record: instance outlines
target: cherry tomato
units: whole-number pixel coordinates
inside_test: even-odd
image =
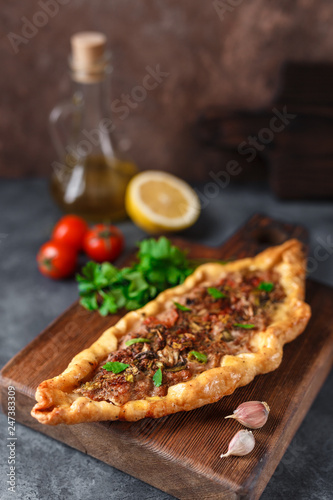
[[[113,261],[118,257],[122,250],[124,245],[124,238],[122,233],[117,227],[110,225],[98,224],[90,229],[86,234],[83,244],[84,250],[90,258],[98,262]]]
[[[67,215],[62,217],[55,226],[52,233],[52,240],[61,242],[73,248],[78,251],[78,250],[82,249],[83,241],[85,235],[89,228],[87,224],[83,219],[78,216],[74,215]]]
[[[38,268],[42,274],[53,279],[61,279],[70,276],[75,270],[77,262],[77,252],[73,248],[66,245],[61,242],[55,241],[50,241],[41,246],[37,256]]]

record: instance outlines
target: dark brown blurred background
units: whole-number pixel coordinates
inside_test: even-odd
[[[147,92],[147,97],[130,110],[126,118],[120,113],[114,113],[117,136],[130,146],[129,154],[141,169],[164,169],[192,180],[206,179],[211,171],[219,172],[229,159],[236,159],[243,167],[240,179],[269,177],[273,189],[281,196],[330,196],[333,192],[331,177],[333,172],[333,73],[330,65],[333,61],[333,2],[329,0],[240,0],[212,1],[192,0],[48,0],[43,1],[3,0],[1,12],[1,54],[0,175],[6,177],[47,176],[56,157],[48,132],[48,115],[53,106],[70,95],[71,84],[67,68],[70,35],[81,30],[100,30],[107,34],[113,57],[111,100],[121,99],[122,94],[130,94],[136,86],[141,85],[149,67],[166,73],[158,87]],[[249,155],[239,153],[239,144],[268,125],[275,108],[281,111],[284,106],[297,117],[279,133],[249,162]],[[52,14],[47,14],[47,22],[28,38],[19,39],[28,21],[43,24],[45,16],[36,14],[51,8]],[[300,176],[301,171],[306,185],[295,194],[292,186]],[[313,188],[313,175],[317,184]]]

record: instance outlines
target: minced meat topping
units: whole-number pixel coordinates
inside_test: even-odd
[[[201,284],[180,298],[157,316],[143,317],[138,327],[123,338],[117,351],[112,352],[96,369],[91,380],[81,385],[75,392],[97,401],[108,401],[120,406],[131,400],[143,399],[150,396],[165,396],[170,386],[190,379],[203,371],[220,366],[223,356],[252,352],[251,339],[255,333],[266,328],[277,306],[286,296],[279,282],[279,275],[271,271],[247,271],[230,273],[214,284]],[[109,362],[116,362],[129,365],[117,374],[102,367]],[[162,374],[160,385],[156,383],[155,373],[160,370]],[[140,341],[127,345],[131,339],[140,339]]]

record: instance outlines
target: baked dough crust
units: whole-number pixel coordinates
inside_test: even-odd
[[[95,343],[75,356],[63,373],[40,384],[36,392],[37,403],[33,408],[31,413],[40,423],[52,425],[63,423],[68,424],[108,420],[117,420],[134,421],[147,417],[157,418],[180,411],[188,411],[216,401],[234,392],[236,388],[250,383],[256,375],[274,371],[281,363],[284,344],[293,340],[305,329],[311,315],[310,306],[304,302],[305,288],[305,270],[306,266],[301,243],[293,238],[279,246],[269,248],[253,258],[246,258],[225,264],[211,263],[201,265],[180,285],[166,290],[140,309],[128,313],[113,326],[105,331]],[[83,380],[87,380],[99,363],[106,358],[109,353],[117,349],[118,341],[142,320],[142,313],[151,316],[162,312],[171,302],[202,282],[214,282],[229,272],[247,269],[252,270],[268,270],[273,269],[280,273],[282,285],[287,296],[273,315],[271,324],[264,330],[254,334],[251,341],[251,346],[255,352],[224,356],[221,360],[221,366],[203,372],[189,380],[169,387],[167,395],[163,397],[148,397],[143,400],[134,400],[118,406],[106,401],[95,401],[73,392]]]

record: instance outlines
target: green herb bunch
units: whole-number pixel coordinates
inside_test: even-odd
[[[103,317],[124,307],[129,311],[141,307],[154,298],[165,289],[182,283],[188,275],[192,273],[194,269],[186,258],[186,254],[165,237],[161,237],[157,240],[152,238],[143,241],[138,244],[137,262],[130,267],[119,269],[107,262],[100,264],[90,261],[82,270],[82,274],[76,276],[81,297],[80,304],[88,310],[98,310]]]

